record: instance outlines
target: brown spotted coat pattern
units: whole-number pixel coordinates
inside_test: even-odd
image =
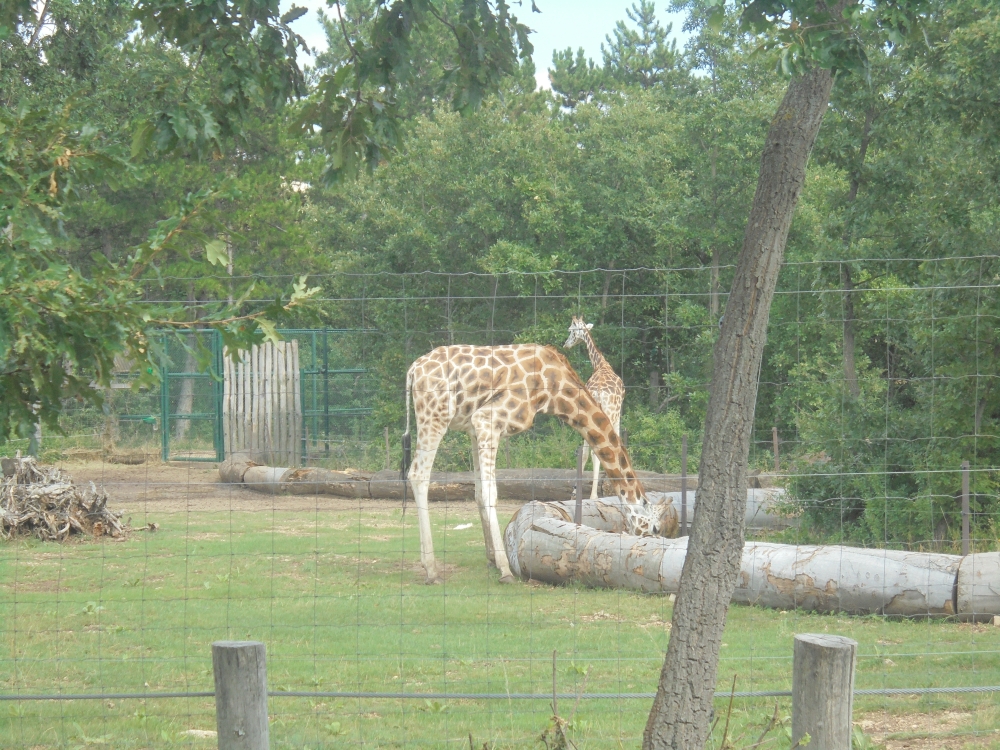
[[[414,361],[407,374],[406,387],[407,430],[409,435],[409,402],[412,393],[417,429],[417,439],[409,476],[417,508],[421,547],[421,560],[429,582],[439,579],[432,543],[427,496],[434,459],[443,436],[449,429],[467,432],[472,440],[474,465],[477,473],[476,492],[488,559],[499,568],[502,582],[513,581],[496,514],[496,459],[500,438],[529,430],[537,413],[553,414],[581,434],[600,461],[620,497],[634,508],[631,533],[658,534],[659,515],[649,509],[643,488],[611,422],[565,357],[553,347],[529,344],[491,347],[458,345],[440,347]]]

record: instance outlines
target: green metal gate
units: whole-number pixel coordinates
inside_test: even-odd
[[[194,331],[192,335],[208,337],[208,341],[203,343],[211,350],[211,366],[208,372],[189,371],[183,366],[177,370],[177,360],[186,353],[175,337],[165,335],[161,340],[163,354],[160,367],[160,422],[162,461],[172,460],[217,462],[225,459],[223,432],[223,383],[221,378],[223,349],[220,333],[213,330]],[[189,452],[185,455],[172,455],[171,442],[172,428],[181,420],[192,422],[210,423],[212,451]],[[192,390],[191,399],[195,408],[188,411],[180,411],[179,399],[172,398],[176,388],[185,380],[190,381]],[[184,362],[190,361],[188,357],[183,356]]]
[[[218,332],[206,329],[191,333],[203,337],[202,342],[211,352],[211,366],[209,372],[199,372],[184,365],[191,360],[176,337],[165,334],[161,340],[163,354],[160,366],[160,394],[159,415],[121,415],[119,420],[159,420],[162,457],[163,461],[190,461],[219,462],[225,459],[223,408],[224,395],[222,338]],[[303,415],[302,454],[304,462],[309,457],[329,456],[332,436],[344,430],[345,420],[353,422],[372,413],[371,396],[368,387],[368,369],[363,367],[344,367],[345,347],[336,346],[338,339],[366,332],[352,329],[280,329],[279,333],[283,339],[299,340],[301,411]],[[176,444],[175,427],[181,420],[192,424],[189,432],[199,433],[202,440],[197,449],[181,450]],[[181,408],[180,389],[186,380],[190,389],[191,410]]]

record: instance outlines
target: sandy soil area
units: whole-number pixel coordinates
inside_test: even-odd
[[[366,500],[319,495],[272,495],[249,490],[242,486],[220,482],[216,464],[192,462],[148,463],[137,465],[120,465],[94,461],[62,462],[56,464],[69,473],[76,482],[93,482],[107,491],[112,500],[110,506],[133,514],[163,512],[228,511],[254,511],[263,510],[302,511],[389,510],[399,507],[399,500]],[[520,507],[520,503],[500,502],[497,513],[503,518],[508,518]],[[475,508],[474,501],[449,500],[449,504],[460,504]]]
[[[975,715],[969,711],[947,710],[941,712],[897,714],[881,712],[864,715],[854,723],[886,750],[931,750],[946,749],[951,750],[989,748],[1000,746],[1000,730],[996,730],[977,733],[973,731],[975,723]]]

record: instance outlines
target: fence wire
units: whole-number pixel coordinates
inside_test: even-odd
[[[63,435],[42,435],[40,457],[107,491],[136,531],[122,540],[79,538],[57,544],[22,538],[0,543],[0,748],[203,746],[214,723],[210,642],[221,639],[256,639],[267,643],[273,745],[282,748],[413,746],[537,747],[552,724],[553,695],[578,747],[638,746],[669,640],[671,597],[631,591],[521,582],[503,587],[487,564],[476,503],[448,487],[430,507],[435,549],[445,573],[441,585],[424,586],[415,513],[393,498],[255,492],[220,480],[215,464],[175,460],[217,457],[218,372],[194,376],[180,338],[170,345],[175,377],[164,392],[112,389],[104,412],[67,405]],[[998,543],[997,377],[1000,257],[852,261],[853,283],[845,290],[839,261],[788,264],[782,271],[762,367],[750,461],[752,482],[783,491],[779,523],[747,530],[751,539],[794,545],[824,544],[953,554],[995,551]],[[722,266],[714,287],[712,268],[598,270],[547,274],[332,275],[320,278],[327,331],[289,330],[302,352],[304,464],[388,482],[400,469],[404,374],[411,361],[441,344],[563,343],[572,314],[594,323],[593,339],[626,384],[623,426],[634,463],[649,479],[681,472],[681,442],[687,437],[692,490],[696,479],[713,345],[733,270]],[[989,739],[1000,726],[995,685],[1000,652],[993,622],[732,606],[719,663],[716,713],[731,711],[729,739],[750,746],[778,708],[790,712],[792,636],[801,631],[847,635],[859,642],[855,721],[878,741],[904,732],[928,735],[943,746],[957,736]],[[530,431],[504,440],[496,462],[500,470],[573,471],[579,436],[550,417],[539,417]],[[469,438],[448,432],[435,461],[435,472],[472,472]],[[584,350],[566,353],[585,381],[592,368]],[[501,524],[521,506],[500,494]],[[0,451],[28,450],[28,443],[13,441]],[[967,461],[969,489],[963,498],[962,463]],[[775,731],[773,747],[788,747],[787,738]]]

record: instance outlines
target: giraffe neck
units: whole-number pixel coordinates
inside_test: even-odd
[[[595,370],[607,361],[596,345],[589,331],[587,331],[585,341],[589,357],[592,365]]]
[[[637,480],[629,455],[609,419],[593,396],[582,386],[578,394],[578,400],[588,402],[587,414],[576,410],[579,404],[574,404],[570,413],[564,414],[559,411],[558,401],[553,402],[552,413],[563,417],[584,439],[604,466],[605,472],[609,479],[630,483]]]

